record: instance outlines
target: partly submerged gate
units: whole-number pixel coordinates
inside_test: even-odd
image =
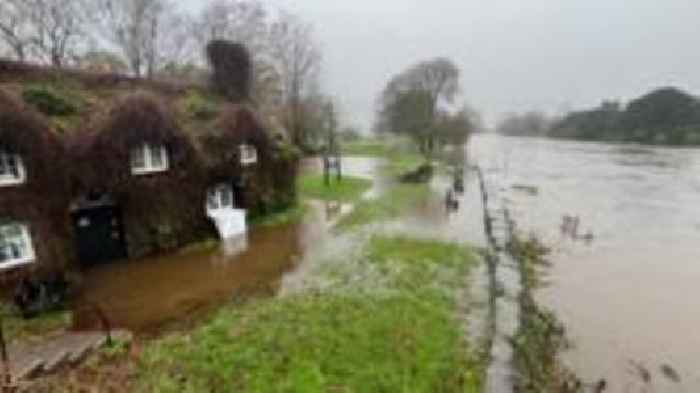
[[[101,200],[82,204],[73,210],[72,216],[78,259],[83,266],[91,266],[127,257],[127,252],[123,225],[121,207],[107,200]]]

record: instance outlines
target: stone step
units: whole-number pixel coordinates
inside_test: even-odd
[[[43,342],[11,346],[8,351],[11,364],[11,370],[14,381],[27,381],[55,371],[63,365],[75,365],[95,351],[106,345],[108,339],[103,332],[69,332],[50,338]],[[132,335],[129,331],[120,330],[112,332],[112,339],[127,342],[132,339]]]
[[[70,354],[69,350],[57,350],[54,354],[45,361],[42,372],[45,373],[52,373],[69,358]]]
[[[22,363],[16,364],[11,365],[11,373],[13,377],[13,380],[20,380],[31,379],[37,376],[42,372],[45,361],[40,358],[32,358]]]

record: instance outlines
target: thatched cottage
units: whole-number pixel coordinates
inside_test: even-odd
[[[224,232],[238,231],[240,223],[247,216],[263,214],[286,207],[295,201],[294,179],[297,155],[280,134],[274,134],[246,102],[232,103],[203,86],[174,84],[141,80],[120,75],[65,71],[0,60],[0,275],[10,279],[139,256],[176,248]]]

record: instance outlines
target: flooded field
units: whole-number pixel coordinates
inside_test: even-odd
[[[700,150],[482,136],[477,136],[471,140],[470,154],[498,184],[499,190],[513,212],[522,231],[534,231],[553,247],[550,286],[540,292],[541,301],[555,309],[566,325],[575,348],[565,355],[567,362],[588,382],[606,378],[611,392],[695,392],[700,390],[700,314],[694,311],[700,278]],[[577,236],[561,234],[565,215],[579,222]]]

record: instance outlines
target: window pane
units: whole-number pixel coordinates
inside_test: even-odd
[[[164,158],[165,148],[162,146],[150,146],[151,164],[151,168],[160,168],[164,167]]]
[[[9,172],[13,177],[18,178],[20,177],[19,171],[18,158],[16,155],[8,155],[7,158],[7,164]]]
[[[142,169],[146,167],[145,152],[144,146],[139,146],[131,150],[131,164],[132,168]]]
[[[222,187],[221,190],[221,206],[227,208],[231,208],[233,205],[233,199],[232,190],[228,187]]]
[[[10,174],[10,172],[7,157],[8,159],[8,157],[6,153],[2,151],[0,151],[0,176],[6,176]]]
[[[219,202],[218,195],[216,191],[210,191],[207,196],[207,204],[209,209],[211,210],[215,210],[219,208]]]
[[[11,254],[10,246],[6,244],[4,245],[0,244],[0,262],[4,262],[8,261],[12,259]]]
[[[23,242],[19,241],[15,241],[10,244],[11,256],[12,259],[19,259],[25,255],[24,252],[24,246]]]
[[[2,262],[24,258],[29,256],[29,244],[27,244],[27,238],[24,233],[25,229],[20,225],[13,224],[11,225],[5,225],[0,227],[0,260]]]

